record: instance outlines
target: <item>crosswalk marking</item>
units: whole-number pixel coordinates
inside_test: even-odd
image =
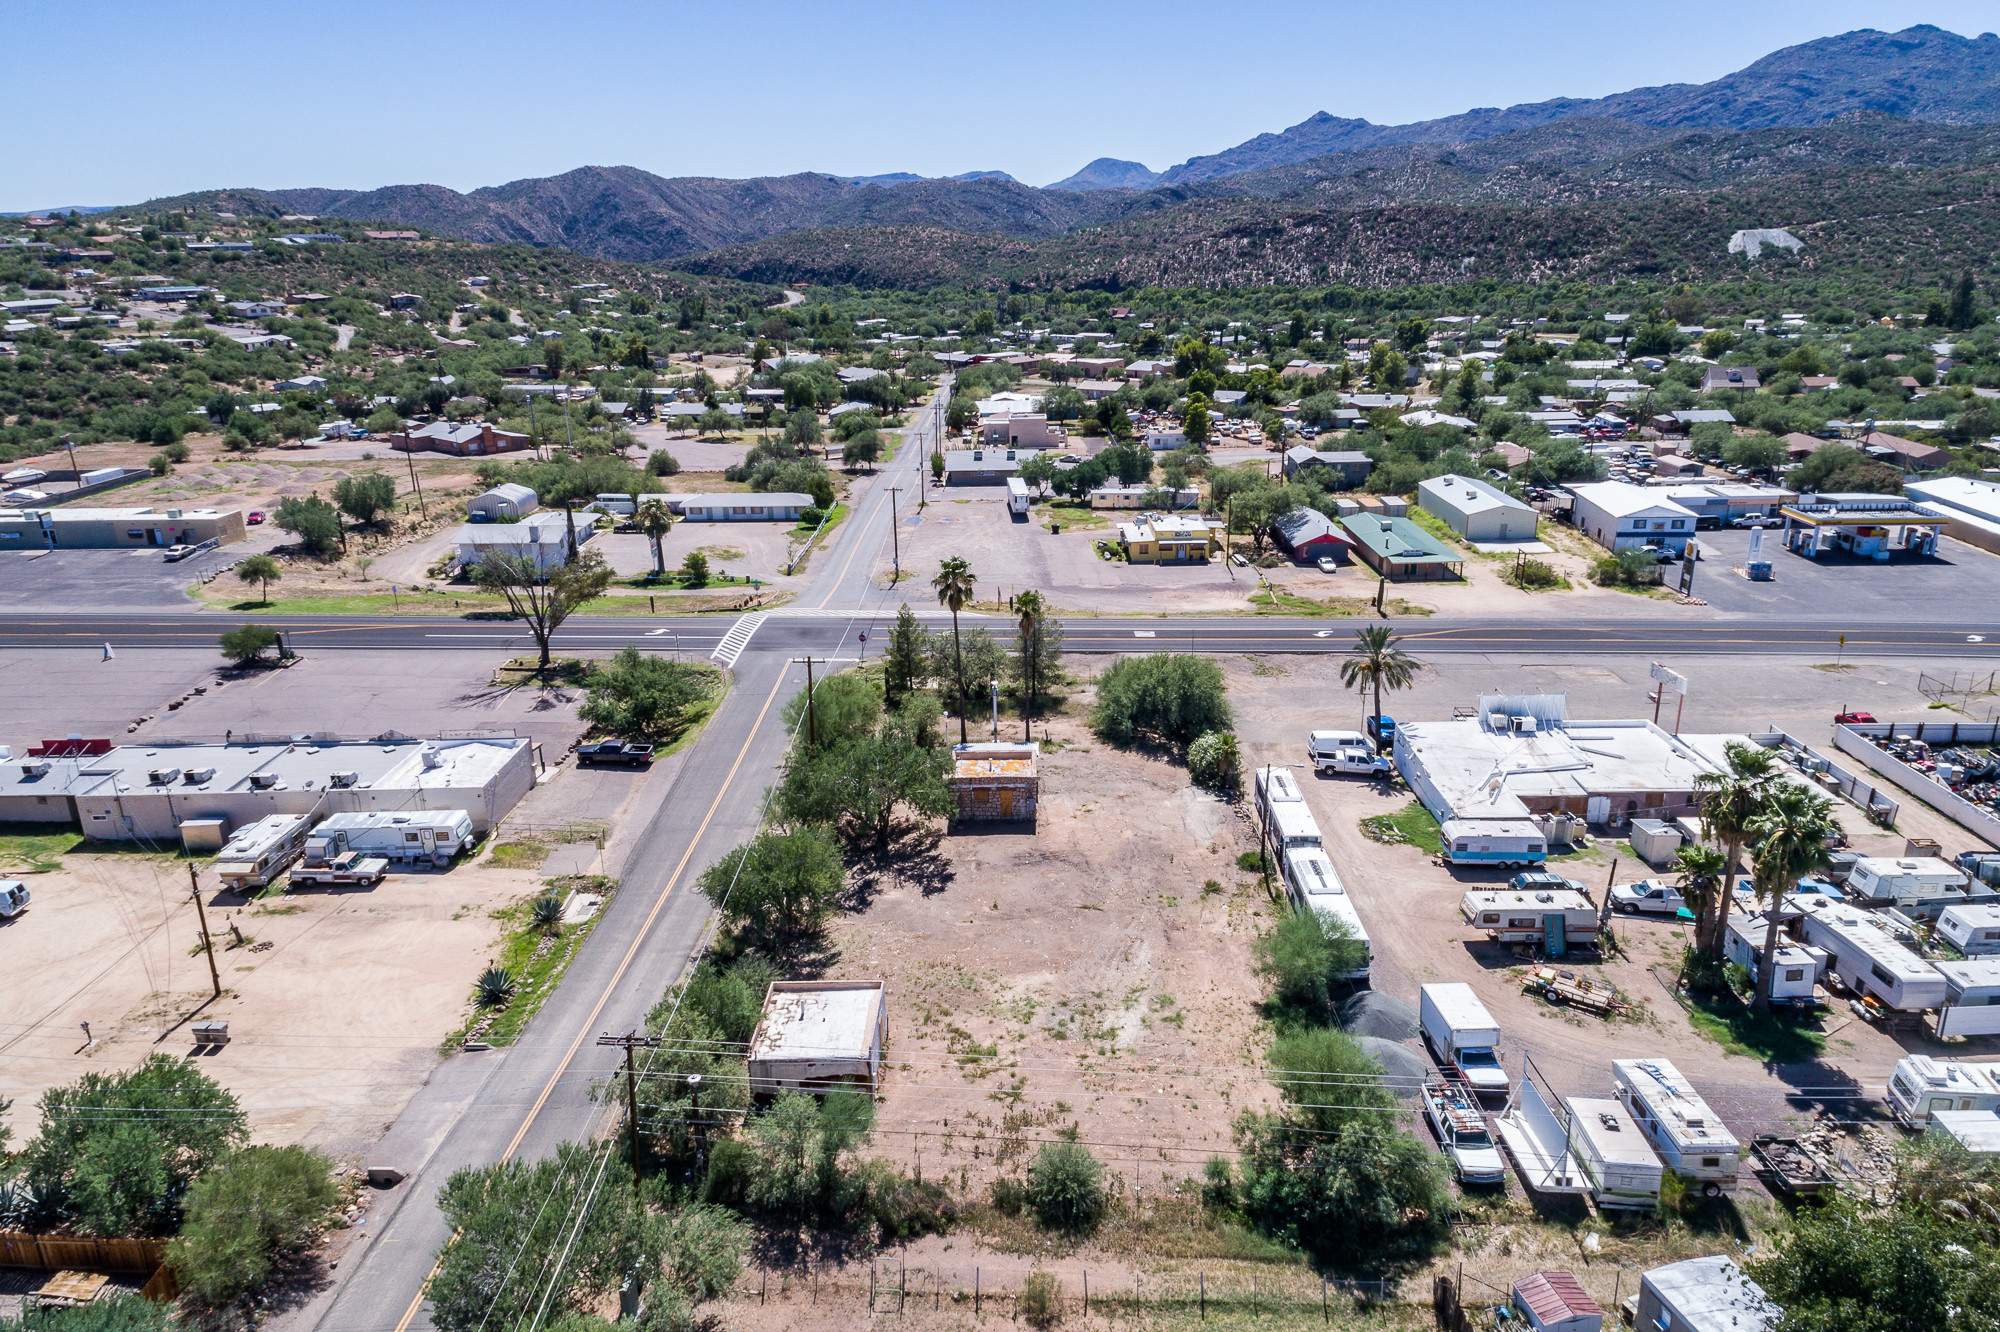
[[[711,656],[726,668],[734,666],[756,631],[771,613],[766,611],[758,611],[741,616],[713,650]]]

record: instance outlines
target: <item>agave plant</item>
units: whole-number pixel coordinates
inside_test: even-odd
[[[477,983],[478,1001],[482,1007],[495,1008],[503,1006],[511,999],[517,987],[517,980],[507,968],[496,966],[487,968],[479,977]]]
[[[48,1220],[46,1202],[31,1182],[23,1176],[0,1182],[0,1228],[18,1231],[33,1230]]]
[[[531,905],[531,917],[535,926],[546,934],[551,934],[559,930],[564,912],[564,902],[559,898],[551,894],[536,898]]]

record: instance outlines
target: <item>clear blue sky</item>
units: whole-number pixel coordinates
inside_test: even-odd
[[[1003,171],[1045,185],[1100,155],[1140,160],[1155,169],[1296,123],[1318,110],[1392,124],[1556,96],[1597,96],[1636,86],[1712,80],[1782,46],[1860,27],[1894,30],[1925,21],[1969,36],[2000,26],[1994,0],[1688,0],[1672,5],[1537,0],[1445,6],[1284,0],[1241,6],[1179,0],[837,5],[755,0],[696,5],[620,0],[460,3],[366,0],[306,5],[190,0],[109,0],[93,6],[8,4],[8,127],[0,161],[0,209],[112,204],[219,186],[443,184],[462,190],[591,165],[631,164],[665,175]]]

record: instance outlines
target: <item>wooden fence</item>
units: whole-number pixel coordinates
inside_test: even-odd
[[[63,1270],[153,1276],[162,1266],[166,1241],[150,1239],[113,1239],[67,1236],[48,1236],[17,1232],[0,1232],[0,1266],[52,1271]]]

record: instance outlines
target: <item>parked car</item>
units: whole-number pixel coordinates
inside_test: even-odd
[[[266,515],[264,511],[260,510],[252,510],[246,516],[246,523],[249,525],[259,525],[266,521]]]
[[[1331,556],[1321,556],[1316,561],[1316,566],[1322,573],[1333,574],[1339,570],[1339,562]]]
[[[1517,892],[1559,891],[1583,892],[1583,884],[1568,879],[1561,875],[1546,871],[1524,871],[1514,875],[1509,881],[1508,887]]]
[[[1684,907],[1685,901],[1679,888],[1660,879],[1648,879],[1637,882],[1613,885],[1609,891],[1613,910],[1625,914],[1644,914],[1675,915]]]
[[[186,544],[175,544],[166,548],[164,552],[164,562],[177,562],[184,559],[194,553],[194,546]]]
[[[1750,514],[1736,517],[1731,524],[1734,528],[1759,529],[1778,525],[1782,520],[1766,515]]]
[[[1861,724],[1868,725],[1877,724],[1877,720],[1873,714],[1863,711],[1842,711],[1834,717],[1835,724]]]
[[[0,918],[12,918],[26,908],[31,899],[30,891],[22,881],[16,880],[0,881]]]

